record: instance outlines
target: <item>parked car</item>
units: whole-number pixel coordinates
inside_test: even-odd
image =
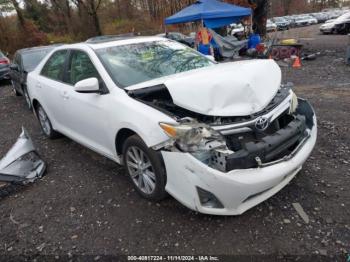
[[[349,33],[350,13],[349,11],[348,13],[346,13],[336,19],[328,21],[325,24],[321,25],[320,30],[323,34],[336,33],[345,33],[343,34]]]
[[[334,19],[338,18],[341,14],[337,11],[329,11],[328,13],[329,19]]]
[[[295,20],[296,16],[284,16],[283,18],[288,21],[290,29],[291,28],[292,28],[296,26],[295,24]]]
[[[303,16],[297,16],[295,19],[295,25],[298,27],[306,26],[310,25],[310,20],[307,16],[301,15]]]
[[[266,28],[267,32],[272,32],[277,31],[277,27],[278,28],[276,24],[269,19],[267,21]]]
[[[296,97],[290,86],[281,86],[281,70],[273,60],[252,60],[218,64],[190,48],[171,40],[157,37],[147,37],[107,42],[83,43],[58,47],[40,63],[38,67],[28,75],[28,90],[35,111],[44,134],[49,138],[57,137],[59,132],[124,166],[137,192],[146,199],[155,200],[163,199],[168,193],[187,207],[202,213],[221,215],[239,215],[277,193],[294,178],[310,154],[316,142],[317,130],[315,113],[307,101]]]
[[[318,20],[314,17],[310,15],[305,15],[305,18],[308,19],[308,25],[313,25],[318,24]]]
[[[22,49],[19,50],[15,53],[13,62],[10,66],[10,73],[11,81],[14,92],[17,96],[24,96],[29,109],[31,109],[31,102],[28,95],[27,86],[27,74],[34,70],[35,68],[40,62],[50,51],[54,49],[55,46],[41,46],[43,47],[38,47]]]
[[[278,30],[288,30],[290,25],[290,24],[285,18],[281,17],[276,17],[271,19],[277,26]]]
[[[159,37],[163,37],[166,38],[179,42],[188,46],[192,48],[195,46],[195,37],[187,36],[181,33],[177,32],[169,32],[165,33],[156,35]]]
[[[9,70],[10,60],[0,51],[0,81],[4,80],[8,80],[9,78]]]
[[[327,19],[328,21],[328,15],[324,13],[320,12],[321,13],[312,13],[311,16],[313,16],[316,20],[317,18],[317,23],[324,23]]]

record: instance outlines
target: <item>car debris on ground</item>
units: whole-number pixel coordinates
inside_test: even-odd
[[[23,127],[22,132],[17,141],[10,150],[0,162],[0,182],[23,184],[31,183],[42,177],[46,169],[46,164],[40,157],[37,152],[34,146],[32,141],[27,132]]]
[[[304,210],[300,204],[301,203],[294,203],[292,204],[294,208],[302,219],[303,219],[306,224],[308,224],[310,220],[309,221],[309,216],[306,214]]]

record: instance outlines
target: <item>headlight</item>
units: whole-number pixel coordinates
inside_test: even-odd
[[[221,135],[210,127],[204,124],[199,123],[194,121],[187,123],[174,124],[164,123],[160,123],[160,126],[163,130],[170,138],[174,139],[181,150],[187,152],[191,152],[204,151],[214,149],[225,144],[223,139]]]
[[[290,103],[290,105],[289,114],[293,114],[296,110],[298,107],[298,98],[294,92],[292,92],[292,97]]]
[[[329,29],[334,27],[334,25],[332,24],[325,24],[327,25],[323,25],[322,24],[321,29]]]

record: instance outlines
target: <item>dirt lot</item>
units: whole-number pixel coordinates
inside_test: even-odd
[[[284,189],[272,198],[238,217],[217,217],[198,214],[187,209],[171,198],[156,204],[140,198],[133,189],[123,168],[66,138],[50,141],[44,137],[33,114],[26,109],[24,100],[13,95],[9,86],[0,86],[0,156],[6,153],[19,134],[22,125],[27,128],[40,152],[48,163],[49,168],[46,176],[35,184],[18,188],[6,197],[3,191],[0,201],[0,259],[5,257],[18,259],[17,255],[47,255],[58,258],[66,258],[76,255],[90,255],[96,259],[105,255],[138,254],[153,254],[242,255],[262,261],[261,255],[292,255],[292,259],[311,260],[311,255],[327,255],[330,261],[336,261],[332,256],[342,255],[343,261],[350,250],[350,135],[350,67],[344,66],[346,36],[320,36],[316,27],[289,30],[283,34],[301,37],[309,51],[323,51],[316,61],[305,62],[302,69],[283,68],[284,82],[295,82],[297,94],[310,100],[317,112],[319,125],[319,139],[313,154],[297,177]],[[306,225],[291,205],[296,202],[300,203],[310,218],[310,223]]]

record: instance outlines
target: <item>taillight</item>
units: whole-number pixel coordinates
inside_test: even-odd
[[[6,58],[0,58],[0,64],[9,64],[9,60]]]

